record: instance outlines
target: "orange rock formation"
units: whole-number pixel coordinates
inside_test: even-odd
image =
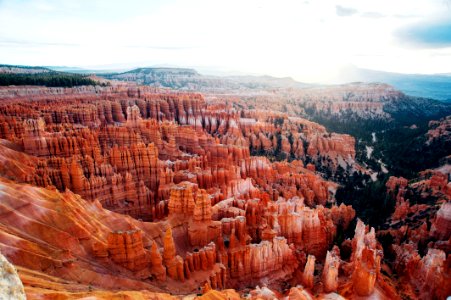
[[[199,94],[179,93],[139,86],[119,84],[107,87],[52,88],[30,87],[0,89],[0,252],[17,267],[29,298],[71,298],[95,296],[101,298],[133,297],[145,299],[172,299],[174,295],[203,294],[200,299],[235,299],[244,293],[251,286],[250,295],[255,298],[284,297],[291,299],[313,299],[313,295],[338,298],[337,292],[347,297],[376,295],[388,297],[396,293],[381,272],[382,247],[376,241],[374,229],[368,230],[359,220],[353,241],[345,241],[340,247],[352,246],[352,258],[341,260],[339,248],[332,244],[351,226],[355,213],[351,206],[335,205],[334,194],[338,184],[323,179],[316,169],[325,168],[333,172],[340,166],[356,167],[354,141],[351,136],[327,132],[322,125],[269,110],[236,110],[227,102],[207,101]],[[428,274],[426,278],[442,278],[446,271],[443,252],[433,251],[428,257],[414,261],[425,270],[432,266],[443,271]],[[449,208],[444,203],[433,222],[433,235],[441,239],[449,238]],[[428,184],[448,193],[448,183],[437,174],[429,179]],[[389,183],[393,190],[402,183]],[[397,191],[400,200],[404,201],[402,192]]]

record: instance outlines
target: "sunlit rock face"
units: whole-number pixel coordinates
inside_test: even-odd
[[[451,203],[448,202],[443,204],[437,212],[435,221],[433,222],[432,229],[431,228],[432,233],[437,239],[442,240],[448,240],[451,236]]]
[[[0,254],[0,297],[3,299],[12,299],[25,300],[26,298],[22,282],[21,281],[14,266],[10,263],[8,261],[4,256]]]
[[[322,275],[322,280],[324,284],[324,290],[327,292],[336,292],[338,288],[338,276],[340,264],[339,248],[336,246],[334,246],[333,250],[327,252],[327,254]]]
[[[440,120],[432,121],[429,122],[429,126],[430,130],[427,133],[427,139],[428,137],[427,143],[432,143],[435,141],[439,140],[445,142],[449,142],[451,139],[451,116],[448,116]]]
[[[338,184],[324,179],[318,169],[336,171],[338,167],[361,168],[355,161],[354,139],[350,136],[327,132],[323,126],[300,118],[295,118],[270,110],[238,111],[225,101],[206,101],[201,94],[179,93],[140,86],[119,84],[109,87],[86,87],[63,89],[18,87],[0,88],[0,252],[17,267],[27,295],[32,299],[40,295],[43,299],[88,297],[111,298],[125,296],[146,299],[172,299],[176,295],[197,295],[204,299],[236,299],[247,296],[251,298],[330,299],[377,296],[391,298],[396,294],[392,280],[382,274],[383,252],[373,230],[358,220],[353,240],[346,240],[344,234],[354,229],[355,210],[350,206],[335,204],[334,193]],[[438,249],[422,257],[411,256],[418,268],[436,270],[423,276],[446,281],[446,244],[434,242]],[[430,234],[443,242],[449,236],[448,207],[445,202],[432,222]],[[444,191],[448,183],[436,173],[425,183]],[[407,187],[403,180],[389,185],[402,203],[407,202],[398,186]],[[402,258],[406,250],[401,246],[393,250],[402,262],[411,265],[410,259]],[[401,206],[397,215],[404,216],[407,209],[405,203]],[[423,278],[412,280],[411,284],[418,287]],[[424,287],[425,294],[432,287]]]

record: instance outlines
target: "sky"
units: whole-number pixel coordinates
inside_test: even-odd
[[[129,0],[125,1],[101,0],[0,0],[0,63],[8,64],[52,66],[75,66],[87,68],[128,68],[140,66],[167,66],[194,67],[204,71],[238,72],[250,74],[264,74],[276,76],[290,76],[300,81],[315,82],[326,82],[345,66],[353,65],[362,68],[404,73],[451,73],[451,0],[261,0],[165,0]]]

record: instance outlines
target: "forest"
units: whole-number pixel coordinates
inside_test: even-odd
[[[4,73],[0,73],[0,86],[19,85],[37,85],[51,87],[71,87],[85,85],[104,85],[106,84],[101,84],[85,75],[81,74],[75,74],[59,72],[43,72],[41,73],[30,74]]]

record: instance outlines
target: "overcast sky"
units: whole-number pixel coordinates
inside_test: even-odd
[[[324,81],[340,67],[349,64],[372,69],[406,73],[451,73],[451,0],[354,0],[344,1],[322,0],[292,0],[264,1],[228,0],[224,1],[206,0],[179,0],[159,1],[137,0],[118,1],[98,0],[73,1],[61,0],[0,0],[0,63],[31,65],[49,65],[91,67],[126,67],[160,65],[195,67],[279,76],[290,76],[303,81]]]

